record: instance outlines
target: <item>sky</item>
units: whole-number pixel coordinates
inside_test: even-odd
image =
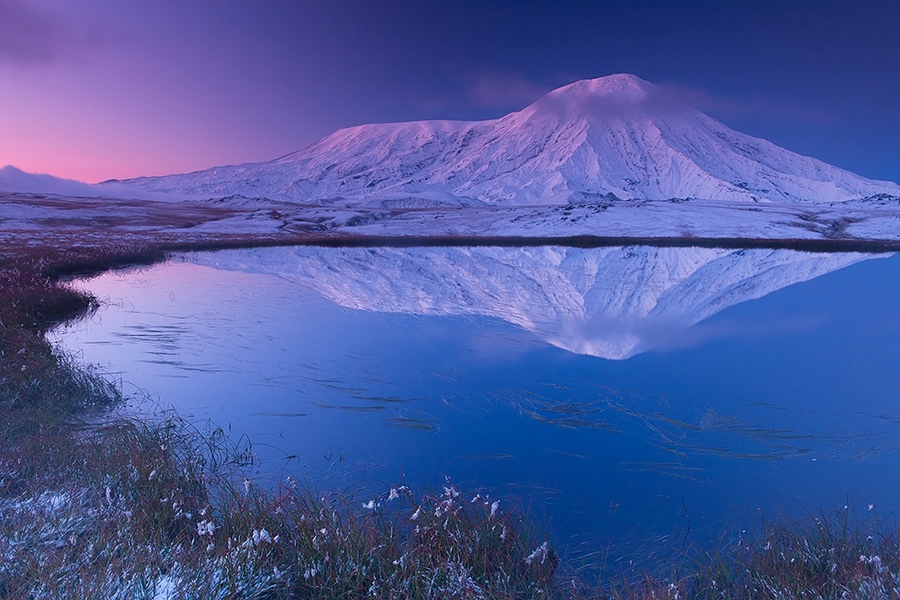
[[[625,72],[679,91],[701,109],[733,128],[871,178],[900,182],[900,5],[896,0],[610,1],[592,2],[369,0],[0,0],[0,164],[85,181],[186,172],[218,165],[267,160],[298,150],[339,128],[368,123],[442,118],[469,120],[495,118],[528,105],[549,90],[578,80]]]

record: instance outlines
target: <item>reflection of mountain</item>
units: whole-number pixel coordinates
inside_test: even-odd
[[[426,315],[482,315],[500,318],[523,328],[554,345],[574,352],[612,359],[624,359],[650,348],[662,333],[685,328],[731,306],[869,258],[862,254],[815,254],[787,250],[624,247],[589,249],[551,247],[529,248],[338,248],[291,247],[251,249],[192,255],[192,261],[224,269],[272,274],[308,286],[338,304],[355,309]]]

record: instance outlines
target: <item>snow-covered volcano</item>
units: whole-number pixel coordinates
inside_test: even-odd
[[[309,204],[399,207],[562,204],[617,199],[661,200],[674,198],[787,202],[833,202],[881,194],[900,196],[900,185],[870,180],[735,131],[699,111],[680,104],[662,89],[633,75],[621,74],[573,83],[554,91],[522,110],[494,120],[476,122],[436,121],[365,125],[340,130],[306,148],[273,161],[221,167],[186,174],[133,179],[123,183],[149,190],[217,197],[240,195]]]

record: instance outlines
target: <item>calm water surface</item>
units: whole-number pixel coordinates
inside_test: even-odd
[[[704,541],[724,529],[758,524],[756,512],[794,514],[823,505],[870,515],[869,504],[882,514],[891,511],[900,490],[900,370],[900,258],[761,250],[617,248],[596,249],[530,248],[328,249],[303,247],[192,254],[146,269],[106,274],[78,284],[106,301],[96,317],[55,332],[57,342],[120,378],[127,394],[140,390],[200,422],[208,420],[251,440],[267,471],[288,472],[317,481],[362,482],[376,490],[399,480],[440,485],[448,476],[459,486],[527,505],[549,523],[552,537],[578,557],[614,544],[617,558],[640,558],[659,549]]]

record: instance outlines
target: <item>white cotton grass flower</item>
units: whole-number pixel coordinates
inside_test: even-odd
[[[499,501],[495,501],[491,504],[491,508],[490,517],[493,518],[495,517],[498,511],[499,507]]]
[[[394,488],[391,488],[387,499],[388,502],[400,498],[398,491]]]
[[[152,470],[148,478],[148,480],[153,480],[157,473],[157,470],[155,469],[153,470]]]
[[[421,514],[421,507],[418,507],[416,511],[410,516],[410,520],[414,521],[418,519]]]
[[[198,535],[203,536],[207,535],[211,537],[214,535],[216,527],[214,523],[210,520],[203,520],[198,523],[197,526]]]
[[[268,531],[264,528],[259,530],[254,530],[252,536],[254,546],[256,546],[263,542],[270,543],[273,541]]]
[[[542,545],[537,548],[525,559],[525,564],[530,565],[537,560],[539,560],[540,564],[544,564],[548,556],[550,551],[550,547],[549,542],[545,541]]]
[[[435,511],[435,517],[441,517],[449,512],[452,508],[454,503],[452,498],[448,498],[448,499],[438,504]]]
[[[369,510],[374,510],[375,508],[375,501],[373,500],[368,501],[370,502],[364,503],[363,502],[362,507]]]

